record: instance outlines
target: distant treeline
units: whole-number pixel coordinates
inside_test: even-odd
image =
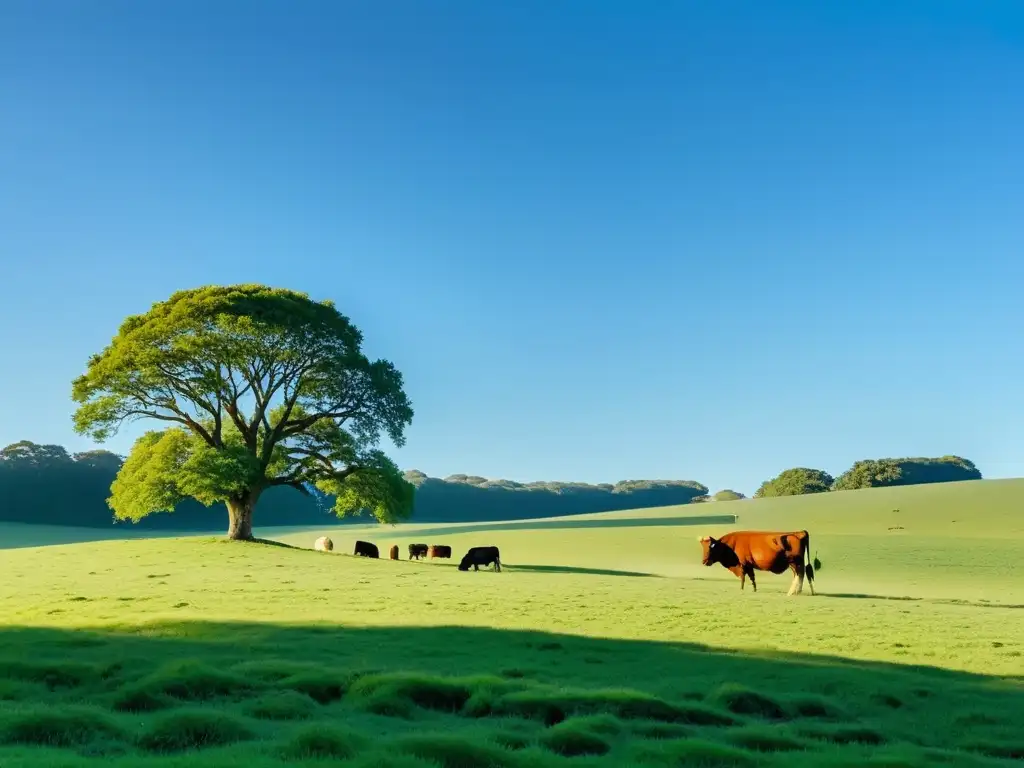
[[[435,523],[525,519],[683,504],[708,493],[707,487],[694,481],[633,481],[596,485],[551,482],[519,483],[457,474],[441,481],[414,470],[404,474],[417,487],[413,521]],[[102,527],[113,525],[113,515],[105,500],[124,458],[103,449],[72,454],[59,445],[39,445],[24,440],[0,450],[0,521]],[[372,518],[360,517],[339,521],[332,513],[333,500],[314,491],[309,497],[289,488],[271,488],[260,499],[257,522],[260,527],[371,522]],[[136,526],[141,529],[193,531],[219,528],[223,523],[222,509],[207,508],[190,500],[179,505],[173,514],[155,514],[137,523],[117,522],[117,526]]]
[[[833,477],[824,470],[801,467],[789,469],[762,484],[755,494],[755,498],[784,496],[891,486],[952,482],[982,479],[982,474],[970,460],[958,456],[948,455],[941,457],[889,458],[857,461],[851,468],[837,478]]]
[[[413,522],[446,523],[528,519],[705,502],[721,502],[742,499],[743,495],[730,489],[708,496],[709,488],[695,481],[624,481],[613,485],[560,482],[521,483],[459,474],[438,480],[413,469],[404,475],[416,488]],[[21,441],[0,450],[0,522],[104,527],[115,523],[106,502],[111,486],[124,458],[103,449],[72,454],[62,447]],[[859,461],[836,479],[823,470],[799,467],[787,470],[761,485],[754,497],[783,496],[884,486],[975,480],[983,476],[971,461],[954,455],[937,458],[880,459]],[[359,517],[339,521],[332,513],[333,499],[313,491],[309,497],[287,487],[266,490],[259,504],[258,526],[321,525],[369,522],[373,518]],[[180,504],[173,514],[153,514],[136,524],[121,522],[115,524],[151,530],[199,531],[219,528],[223,522],[222,509],[208,508],[190,500]]]

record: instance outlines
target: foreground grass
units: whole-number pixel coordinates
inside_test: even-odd
[[[785,599],[786,578],[765,579],[760,594],[740,593],[734,581],[614,575],[583,565],[529,566],[522,557],[504,573],[460,573],[450,565],[365,560],[276,546],[235,544],[209,539],[157,539],[1,551],[0,627],[0,766],[159,765],[257,766],[345,760],[353,766],[730,766],[789,765],[795,759],[814,766],[1002,765],[1022,756],[1024,622],[1020,608],[936,598],[901,600],[849,595]],[[585,548],[563,531],[566,553]]]

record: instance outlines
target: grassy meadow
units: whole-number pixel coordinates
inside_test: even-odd
[[[1024,481],[979,481],[625,512],[504,524],[259,530],[276,544],[236,544],[211,536],[108,540],[88,531],[0,525],[0,766],[263,766],[342,761],[356,767],[743,766],[1010,766],[1024,757]],[[822,564],[814,596],[786,597],[790,576],[760,575],[757,595],[720,567],[703,568],[696,536],[735,529],[807,528]],[[486,544],[501,546],[505,570],[461,573],[454,567],[465,547]],[[408,562],[406,547],[411,542],[452,544],[454,561]],[[401,548],[401,562],[348,556],[356,537]],[[307,548],[323,533],[334,538],[336,553],[316,553]]]

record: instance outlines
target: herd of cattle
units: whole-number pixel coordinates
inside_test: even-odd
[[[717,563],[736,575],[740,580],[741,591],[748,577],[755,593],[757,589],[754,571],[760,571],[781,574],[788,570],[794,572],[788,595],[802,593],[805,576],[813,596],[815,571],[822,565],[815,557],[812,563],[810,552],[810,537],[807,530],[782,532],[746,531],[731,532],[719,537],[698,537],[703,549],[703,565],[710,567]],[[475,570],[493,564],[495,572],[501,570],[499,548],[494,546],[470,548],[460,562],[459,571],[468,571],[471,566]],[[416,544],[408,544],[409,559],[434,558],[450,559],[452,554],[451,546]],[[379,548],[371,542],[356,541],[353,555],[379,559]],[[315,549],[321,551],[333,551],[333,543],[329,537],[320,537],[314,544]],[[394,544],[390,549],[390,559],[399,560],[399,546]]]
[[[494,546],[471,547],[461,561],[459,567],[459,571],[468,571],[470,567],[478,571],[481,566],[493,565],[496,572],[501,572],[500,553],[499,548]],[[450,559],[452,555],[452,547],[447,545],[431,545],[417,543],[408,545],[409,560],[426,558]],[[380,555],[378,547],[374,543],[356,540],[353,555],[379,559]],[[329,552],[334,550],[333,540],[325,536],[317,539],[314,544],[314,550]],[[390,547],[389,556],[391,560],[399,560],[400,549],[397,544]]]

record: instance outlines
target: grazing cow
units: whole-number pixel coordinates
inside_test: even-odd
[[[409,555],[409,559],[419,559],[426,556],[428,551],[428,546],[425,544],[409,544],[408,547]]]
[[[760,570],[780,574],[791,568],[794,575],[788,595],[802,592],[805,573],[813,596],[814,569],[821,564],[816,560],[811,564],[809,546],[809,534],[806,530],[789,532],[764,532],[746,531],[730,532],[720,538],[706,537],[698,539],[703,547],[703,564],[710,567],[717,562],[740,578],[742,591],[746,577],[750,578],[754,591],[757,591],[754,570]]]
[[[390,560],[399,560],[399,548],[397,544],[391,546],[390,551]]]
[[[443,545],[431,545],[429,554],[430,558],[435,558],[450,559],[452,555],[452,550],[451,546]]]
[[[379,551],[376,545],[368,542],[360,541],[356,541],[355,544],[354,555],[372,558],[379,558]]]
[[[329,552],[333,550],[333,541],[328,537],[324,536],[317,539],[314,543],[314,549],[317,551]]]
[[[484,547],[474,547],[469,549],[458,567],[459,571],[468,571],[471,565],[477,572],[480,566],[486,566],[493,563],[495,572],[500,572],[501,568],[500,561],[500,555],[498,547],[494,546],[488,546]]]

